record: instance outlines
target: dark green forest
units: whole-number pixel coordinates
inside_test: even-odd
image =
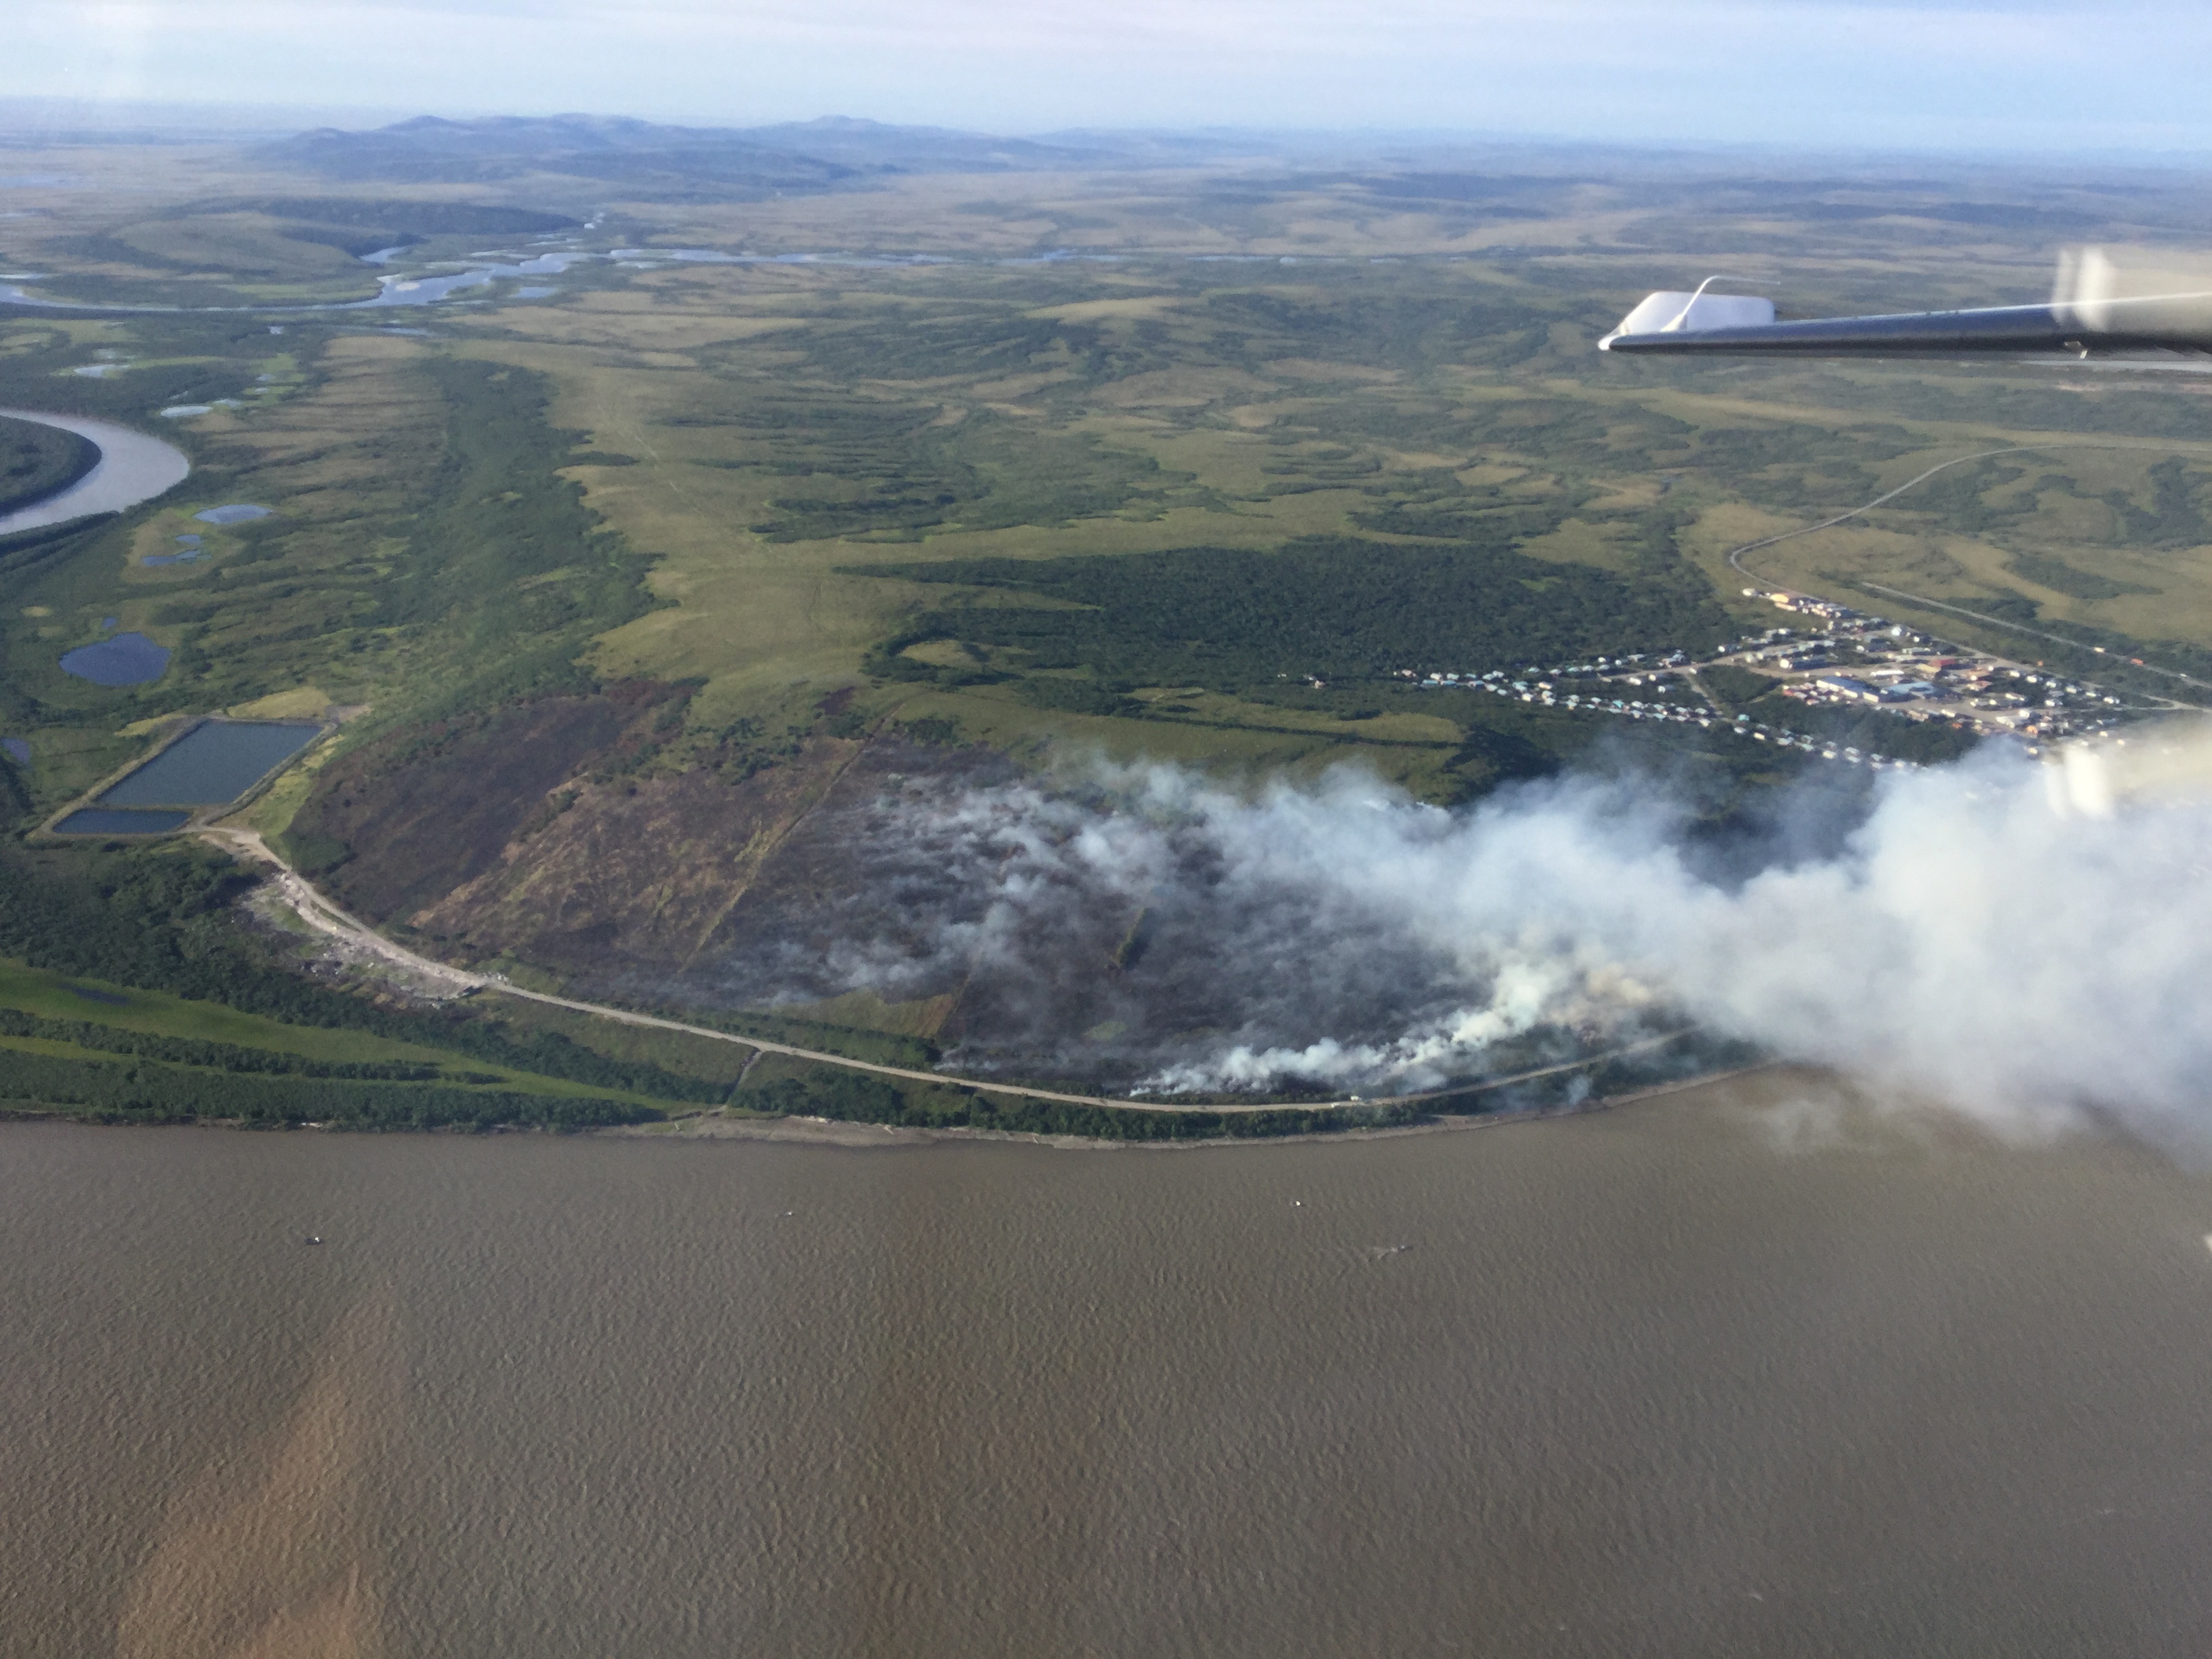
[[[890,677],[926,678],[962,674],[902,659],[899,653],[924,640],[950,638],[1022,651],[1038,670],[1088,669],[1098,681],[1131,685],[1198,684],[1228,690],[1290,678],[1370,677],[1440,665],[1472,672],[1686,645],[1707,649],[1734,631],[1701,577],[1666,563],[1647,577],[1540,561],[1514,551],[1498,539],[1435,546],[1334,538],[1304,538],[1272,553],[1206,548],[1160,553],[1034,561],[975,559],[866,568],[871,574],[1041,596],[1066,608],[951,604],[926,613],[874,654],[870,668]]]
[[[99,463],[99,448],[89,441],[76,434],[42,424],[0,417],[0,514],[42,498],[76,482]]]

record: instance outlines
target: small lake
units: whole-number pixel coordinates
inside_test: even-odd
[[[19,766],[29,766],[32,757],[31,746],[26,738],[0,738],[0,752],[3,752]]]
[[[191,806],[223,805],[237,798],[309,744],[324,729],[315,723],[206,720],[99,796],[102,807]]]
[[[167,834],[184,826],[191,814],[181,811],[132,811],[92,807],[74,811],[54,826],[56,833],[71,835],[131,836]]]
[[[128,632],[68,652],[60,658],[59,664],[64,672],[104,686],[116,687],[144,684],[158,679],[165,672],[173,653],[140,633]]]
[[[220,506],[202,511],[194,515],[196,520],[213,525],[224,526],[255,520],[271,515],[271,509],[264,506],[241,503]]]
[[[183,534],[173,538],[179,550],[171,554],[152,554],[142,556],[141,564],[149,567],[159,567],[206,560],[210,556],[204,550],[202,537],[198,534]]]
[[[112,422],[10,408],[0,408],[0,416],[70,431],[92,441],[100,451],[100,459],[89,472],[67,489],[0,517],[0,537],[61,524],[91,514],[122,511],[167,492],[190,474],[190,461],[181,450],[156,438]]]

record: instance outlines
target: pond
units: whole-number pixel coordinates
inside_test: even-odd
[[[97,798],[103,807],[191,806],[223,805],[236,799],[313,742],[324,728],[308,722],[247,722],[211,720],[202,722]]]
[[[54,826],[56,834],[75,835],[129,836],[167,834],[182,827],[191,815],[183,811],[121,811],[92,806],[72,812]]]
[[[143,556],[141,564],[150,567],[156,567],[206,560],[209,556],[203,545],[204,538],[198,534],[183,534],[174,538],[179,550],[171,554],[154,554]]]
[[[0,537],[58,525],[92,514],[122,511],[165,493],[189,475],[190,462],[181,450],[148,434],[112,422],[7,408],[0,415],[70,431],[90,441],[100,450],[100,459],[92,470],[69,488],[0,517]]]
[[[0,738],[0,752],[3,752],[19,766],[29,766],[32,757],[32,749],[27,740],[19,738]]]
[[[199,512],[193,516],[197,520],[214,525],[223,526],[254,520],[271,515],[271,510],[264,506],[241,503],[221,506]]]
[[[63,672],[104,686],[116,687],[145,684],[158,679],[165,672],[173,653],[140,633],[128,632],[65,653],[58,661]]]

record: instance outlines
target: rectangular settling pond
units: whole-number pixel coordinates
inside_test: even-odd
[[[100,795],[99,805],[110,808],[183,807],[223,805],[235,799],[313,741],[323,728],[313,723],[206,720]]]
[[[62,835],[131,836],[167,834],[184,826],[191,816],[187,811],[132,811],[88,807],[72,812],[54,826],[54,832]]]

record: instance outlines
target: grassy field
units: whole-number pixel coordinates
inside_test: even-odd
[[[195,473],[173,496],[119,520],[0,544],[0,734],[30,743],[28,768],[0,761],[9,809],[27,823],[127,760],[169,716],[210,710],[347,714],[341,739],[258,800],[250,818],[375,919],[450,957],[636,991],[710,960],[761,890],[833,892],[848,873],[799,865],[811,818],[898,763],[981,776],[984,754],[1047,767],[1082,753],[1169,759],[1248,781],[1357,763],[1431,800],[1462,800],[1620,738],[1616,722],[1407,688],[1395,669],[1483,670],[1597,652],[1706,645],[1773,611],[1743,599],[1729,549],[1858,505],[1943,459],[2006,447],[1858,520],[1753,556],[1762,580],[1820,590],[2033,658],[2051,631],[2192,672],[2212,662],[2212,384],[2191,374],[2028,365],[1663,363],[1602,359],[1590,343],[1646,289],[1749,269],[1796,313],[2033,297],[2057,239],[2172,242],[2197,210],[2179,183],[2101,197],[2066,181],[1989,173],[1942,189],[1906,180],[1668,176],[1647,163],[1470,162],[1460,168],[912,177],[866,191],[675,207],[532,184],[330,191],[207,151],[83,154],[0,235],[0,253],[79,298],[234,305],[357,297],[374,285],[359,252],[404,244],[403,270],[595,222],[593,246],[938,257],[942,264],[588,263],[551,282],[553,296],[380,313],[0,314],[0,401],[151,423],[162,407],[218,405],[159,427],[191,453]],[[176,651],[167,675],[140,689],[93,687],[56,665],[112,619]],[[1786,779],[1690,730],[1632,736],[1729,799]],[[821,1013],[857,1043],[922,1041],[907,1013],[851,1004]],[[730,1060],[624,1036],[638,1058],[726,1086]],[[220,529],[191,515],[233,500],[270,506],[270,519]],[[181,534],[203,537],[205,561],[149,567]],[[1887,588],[1968,609],[1981,623],[1919,609]]]
[[[133,1048],[114,1040],[126,1036],[172,1039],[302,1060],[342,1072],[388,1070],[394,1084],[430,1084],[478,1091],[489,1090],[571,1100],[615,1100],[640,1109],[665,1109],[666,1098],[537,1074],[427,1045],[398,1041],[365,1031],[296,1025],[211,1002],[36,969],[0,957],[0,1011],[31,1015],[40,1026],[98,1028],[91,1043],[77,1032],[57,1037],[0,1029],[0,1049],[103,1062]],[[202,1059],[201,1069],[223,1070],[222,1055]]]

